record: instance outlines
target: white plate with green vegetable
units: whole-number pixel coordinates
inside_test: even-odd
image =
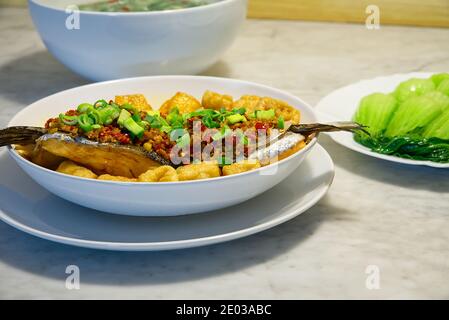
[[[321,114],[320,121],[339,120],[354,120],[366,126],[370,135],[362,133],[357,135],[345,132],[332,133],[331,138],[338,143],[352,150],[374,157],[390,161],[412,165],[422,165],[440,168],[449,168],[449,73],[410,73],[408,74],[398,74],[361,81],[336,90],[325,97],[319,102],[316,108]]]

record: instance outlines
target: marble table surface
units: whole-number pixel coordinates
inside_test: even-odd
[[[106,252],[65,246],[33,237],[0,223],[0,298],[8,299],[23,298],[139,298],[156,299],[253,298],[257,299],[428,298],[449,298],[449,171],[399,165],[358,154],[335,144],[328,137],[321,137],[321,143],[331,155],[336,165],[336,176],[330,191],[318,204],[296,219],[263,233],[227,243],[194,249],[152,253],[126,253]],[[382,26],[380,30],[367,30],[364,25],[302,22],[252,20],[247,22],[234,46],[205,74],[250,80],[287,90],[313,104],[330,91],[363,78],[416,71],[449,71],[449,29]],[[34,29],[26,10],[0,8],[0,126],[4,126],[14,114],[31,102],[58,91],[88,83],[59,64],[46,50]],[[69,290],[65,288],[66,266],[74,264],[81,268],[81,290]],[[379,287],[369,286],[371,271],[369,265],[379,272]]]

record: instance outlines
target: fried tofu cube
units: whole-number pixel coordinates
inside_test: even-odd
[[[244,108],[246,109],[246,115],[248,115],[256,110],[259,102],[260,102],[261,98],[262,97],[251,95],[244,95],[238,100],[233,103],[233,108],[237,109]]]
[[[206,109],[210,109],[221,110],[219,109],[224,108],[227,110],[232,110],[233,104],[233,100],[232,96],[228,95],[224,95],[214,92],[208,90],[203,94],[202,101],[202,106]]]
[[[232,175],[241,173],[253,170],[261,167],[261,165],[257,160],[255,161],[250,161],[247,160],[240,162],[229,165],[224,166],[222,170],[224,176]]]
[[[138,179],[139,182],[170,182],[179,181],[177,172],[176,171],[173,167],[169,166],[161,166],[159,167],[153,168],[140,175]]]
[[[178,108],[180,114],[184,114],[192,112],[202,108],[201,103],[197,99],[190,95],[182,92],[177,92],[172,98],[168,100],[161,106],[159,110],[161,115],[165,117],[169,114],[172,109]]]
[[[153,109],[147,101],[144,95],[140,94],[132,94],[130,95],[117,96],[115,97],[115,101],[118,105],[129,104],[133,106],[133,107],[140,111],[150,111]]]
[[[198,164],[193,164],[182,166],[176,169],[180,181],[195,180],[205,179],[217,177],[221,176],[219,165],[215,162],[203,162]]]
[[[290,121],[294,124],[298,124],[300,121],[300,112],[296,109],[285,102],[284,101],[268,97],[261,97],[248,95],[244,95],[238,100],[233,103],[233,108],[245,108],[247,117],[248,117],[256,110],[267,110],[274,109],[276,117],[283,117],[285,121]]]
[[[115,176],[107,174],[103,174],[98,177],[98,180],[109,181],[127,182],[137,182],[137,179],[133,178],[129,178],[120,176]]]
[[[260,100],[258,107],[262,110],[274,109],[277,118],[282,116],[285,121],[290,121],[294,124],[298,124],[300,121],[300,111],[291,106],[287,103],[281,100],[276,99],[268,97],[265,97]]]
[[[67,174],[80,177],[87,178],[96,179],[97,175],[93,172],[90,170],[71,161],[67,160],[61,163],[56,170],[58,172]]]

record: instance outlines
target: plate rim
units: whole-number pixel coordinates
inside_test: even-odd
[[[342,141],[335,135],[327,134],[333,141],[346,148],[359,153],[379,159],[392,162],[415,166],[422,166],[442,169],[449,168],[449,164],[434,162],[426,160],[415,160],[398,157],[390,155],[379,154],[361,145],[357,145],[357,147],[347,144]],[[335,115],[322,111],[324,102],[329,99],[330,96],[338,92],[349,89],[354,86],[358,86],[368,82],[381,81],[382,79],[398,77],[429,77],[434,74],[440,72],[436,71],[437,72],[421,72],[399,73],[389,74],[391,75],[379,76],[360,80],[338,88],[330,92],[320,99],[315,107],[319,119],[322,118],[326,119],[332,118],[336,120],[349,120],[347,119],[336,119]]]
[[[113,251],[160,251],[191,248],[215,244],[229,241],[241,238],[264,231],[279,225],[294,218],[314,206],[328,191],[333,181],[335,174],[335,166],[331,157],[324,147],[317,143],[315,149],[320,157],[324,158],[332,174],[330,178],[313,198],[299,208],[292,208],[288,214],[285,214],[260,224],[243,229],[221,234],[192,239],[156,242],[129,242],[125,243],[121,242],[100,241],[80,239],[67,236],[57,235],[34,228],[16,220],[0,209],[0,220],[14,228],[39,238],[67,245],[92,249],[97,249]],[[308,161],[309,154],[304,161]]]

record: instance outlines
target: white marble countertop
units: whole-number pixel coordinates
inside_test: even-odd
[[[0,223],[0,298],[118,298],[179,299],[224,298],[287,299],[316,298],[449,298],[449,171],[398,165],[360,155],[337,145],[324,136],[320,143],[329,151],[336,165],[336,176],[330,191],[316,206],[292,221],[257,235],[223,244],[180,251],[152,253],[121,253],[97,251],[60,245],[33,237]],[[397,27],[383,27],[377,31],[367,30],[364,26],[326,23],[268,21],[248,21],[236,43],[207,74],[251,80],[287,90],[313,104],[330,91],[360,79],[395,73],[418,71],[449,71],[449,29]],[[87,83],[57,62],[44,48],[25,9],[0,9],[0,126],[4,126],[13,115],[29,103],[55,92]],[[71,264],[79,265],[81,270],[81,290],[66,290],[65,285],[65,267]],[[365,286],[367,265],[377,265],[380,271],[380,289],[370,291]]]

